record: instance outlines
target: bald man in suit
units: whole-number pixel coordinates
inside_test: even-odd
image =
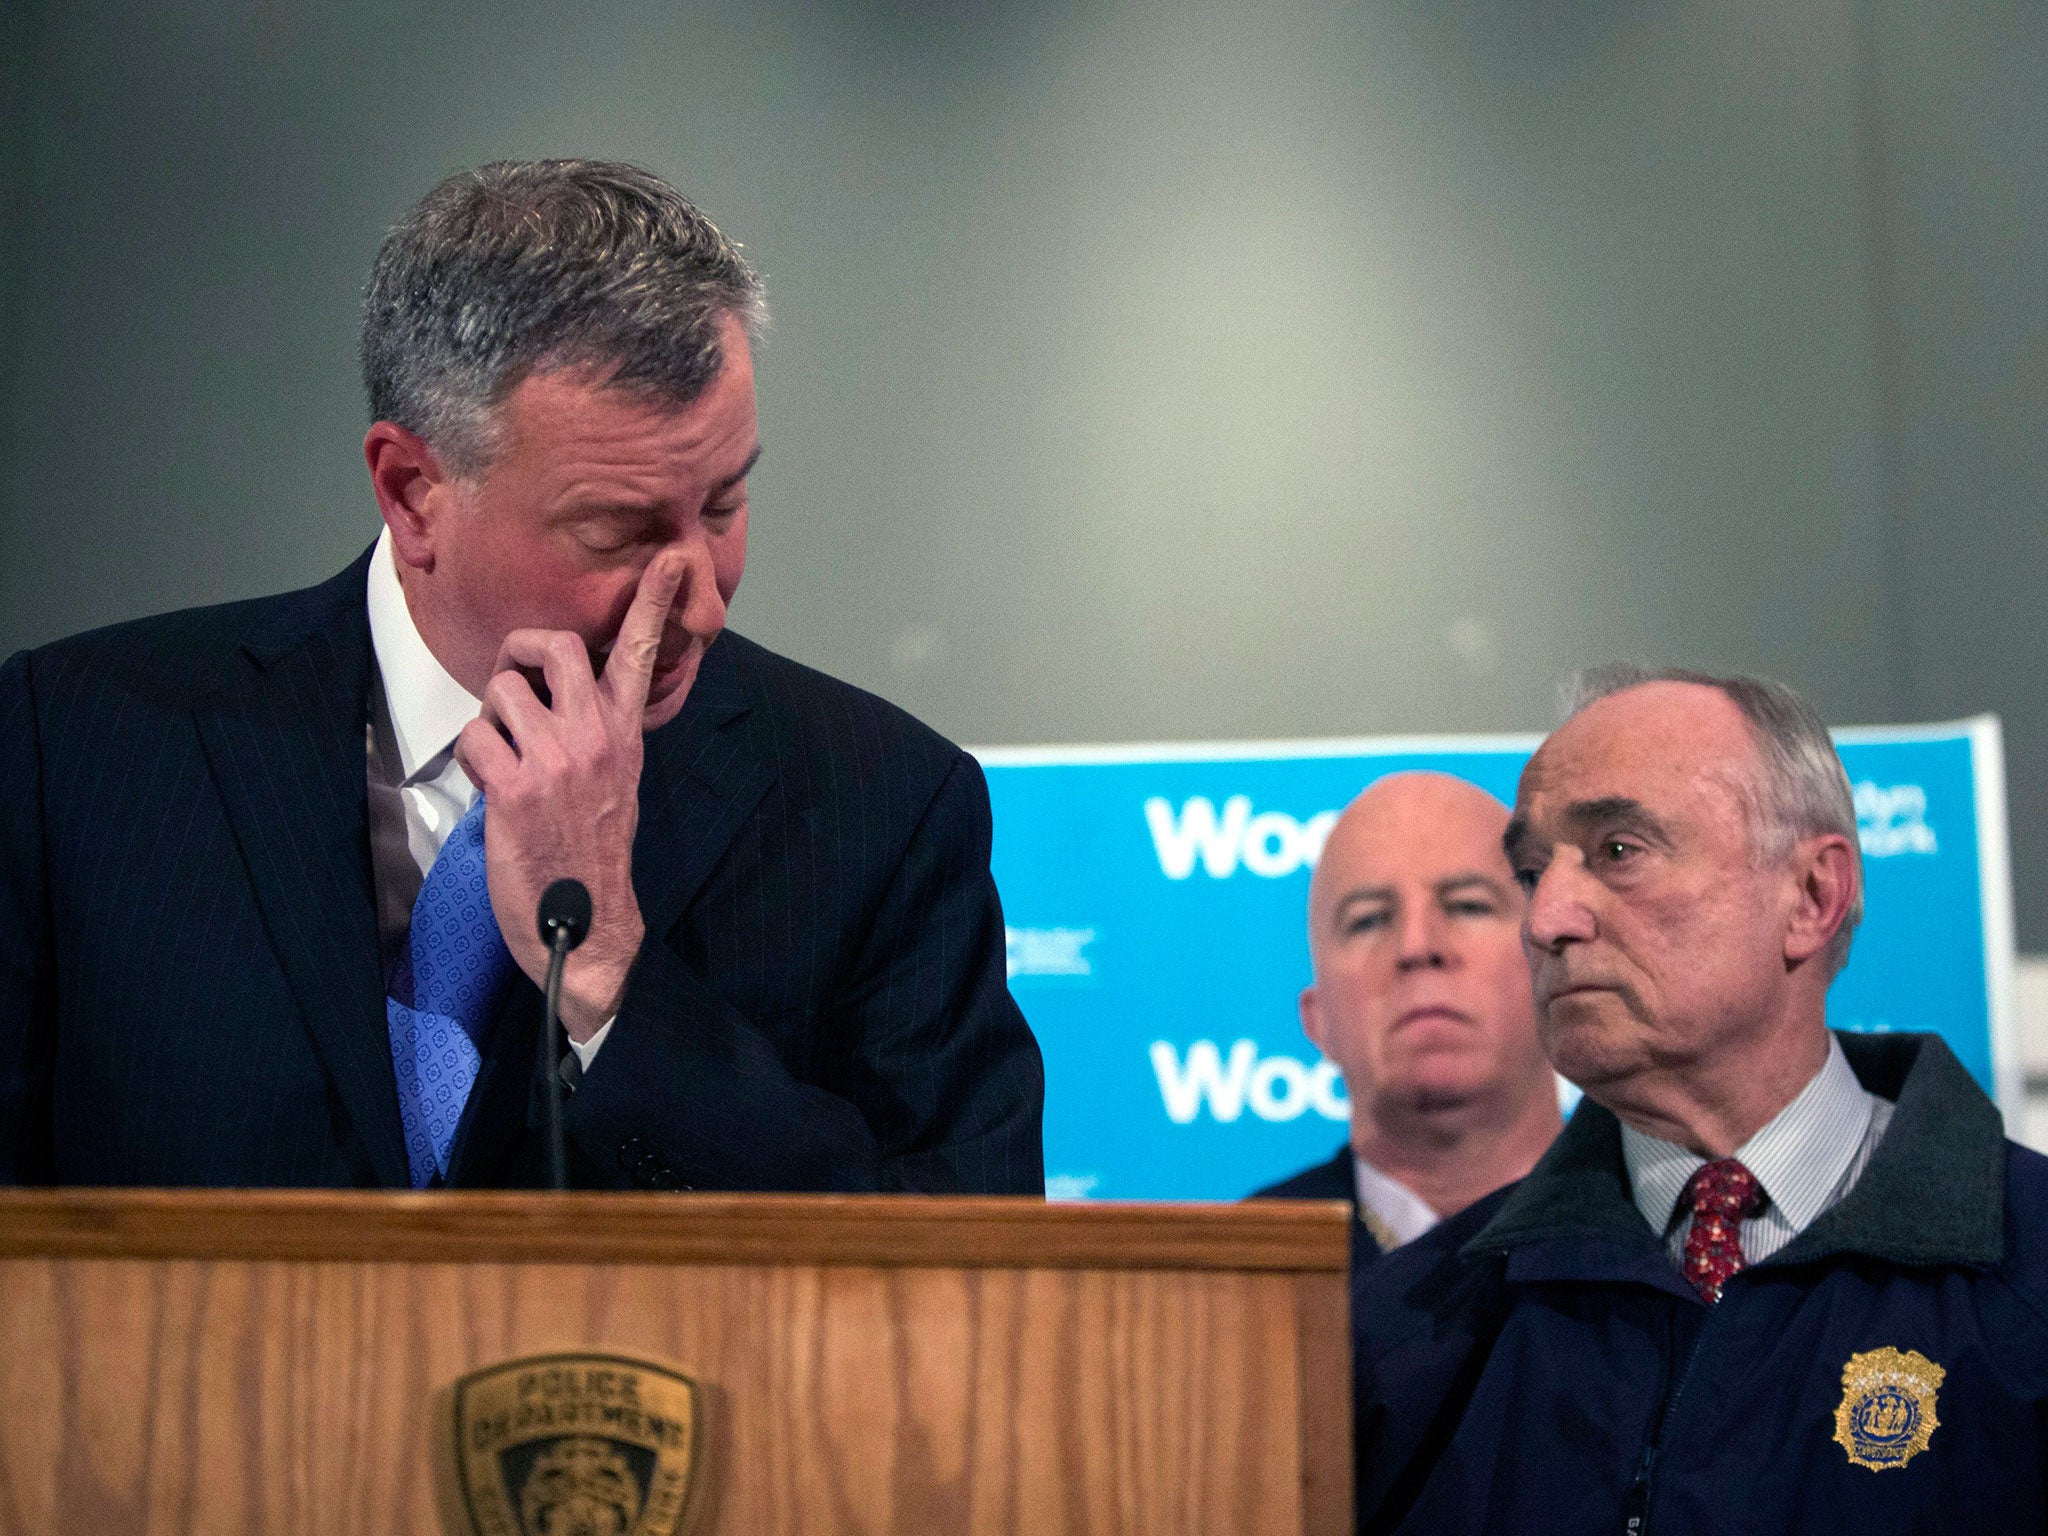
[[[1311,883],[1308,932],[1315,980],[1299,997],[1304,1032],[1343,1071],[1352,1104],[1351,1138],[1330,1160],[1259,1192],[1261,1197],[1344,1199],[1355,1204],[1354,1261],[1361,1264],[1413,1239],[1476,1200],[1527,1173],[1560,1130],[1556,1080],[1538,1042],[1529,973],[1520,937],[1523,900],[1501,847],[1508,809],[1476,786],[1439,772],[1393,774],[1361,793],[1332,828]]]

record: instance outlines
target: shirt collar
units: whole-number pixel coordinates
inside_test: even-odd
[[[1791,1103],[1733,1153],[1756,1178],[1763,1191],[1795,1233],[1803,1230],[1818,1216],[1853,1161],[1868,1130],[1876,1099],[1860,1084],[1837,1039],[1830,1033],[1827,1061]],[[1620,1129],[1622,1151],[1634,1202],[1654,1232],[1668,1231],[1688,1180],[1707,1161],[1684,1147],[1644,1134],[1623,1122]]]
[[[1876,1098],[1895,1101],[1889,1123],[1855,1186],[1774,1256],[1772,1264],[1811,1263],[1853,1253],[1900,1265],[1992,1266],[2006,1256],[2006,1189],[2013,1152],[1994,1104],[1937,1034],[1835,1034],[1859,1084]],[[1683,1287],[1662,1235],[1654,1234],[1631,1196],[1618,1119],[1608,1109],[1590,1100],[1580,1106],[1529,1176],[1500,1195],[1498,1208],[1458,1251],[1472,1262],[1529,1260],[1522,1279],[1625,1277],[1668,1288]]]
[[[419,634],[399,580],[388,528],[380,536],[371,557],[367,580],[367,608],[373,648],[385,695],[404,784],[438,773],[459,732],[478,715],[482,704],[449,674]]]
[[[1440,1217],[1429,1205],[1405,1186],[1360,1156],[1354,1155],[1359,1204],[1377,1217],[1394,1239],[1393,1247],[1410,1242],[1438,1224]]]

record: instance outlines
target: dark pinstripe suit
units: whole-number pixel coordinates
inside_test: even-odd
[[[387,1034],[368,848],[364,733],[373,669],[362,562],[304,592],[131,623],[14,656],[0,680],[0,1182],[405,1186],[406,1166]],[[1041,1057],[1007,990],[1001,916],[990,875],[987,791],[974,761],[896,708],[727,633],[711,647],[684,712],[648,739],[633,873],[649,937],[615,1028],[567,1108],[573,1182],[591,1186],[1041,1192]],[[522,976],[493,1037],[454,1155],[453,1184],[530,1184],[538,1167],[528,1100],[540,997]]]

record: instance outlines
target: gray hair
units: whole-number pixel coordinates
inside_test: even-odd
[[[1846,964],[1864,903],[1859,833],[1851,785],[1824,721],[1796,692],[1781,683],[1741,676],[1724,677],[1678,668],[1652,670],[1625,663],[1595,667],[1575,674],[1562,690],[1565,719],[1612,694],[1653,682],[1682,682],[1716,689],[1737,706],[1750,727],[1761,769],[1754,782],[1739,787],[1748,810],[1753,857],[1761,864],[1781,862],[1800,838],[1818,834],[1839,834],[1849,841],[1855,885],[1848,915],[1832,939],[1826,958],[1830,978]]]
[[[608,382],[663,404],[686,405],[707,387],[723,365],[719,319],[729,314],[757,334],[766,316],[760,279],[708,218],[662,179],[628,164],[577,159],[496,162],[448,177],[424,196],[386,236],[375,259],[364,297],[360,356],[371,418],[396,422],[432,444],[457,474],[478,473],[496,451],[496,407],[531,373],[581,367],[602,369]]]

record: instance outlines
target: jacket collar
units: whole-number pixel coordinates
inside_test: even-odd
[[[1890,1125],[1851,1193],[1765,1264],[1805,1264],[1844,1254],[1860,1254],[1899,1264],[1989,1266],[2003,1258],[2004,1129],[1996,1109],[1938,1036],[1918,1034],[1868,1036],[1837,1033],[1849,1062],[1866,1090],[1897,1103]],[[1611,1112],[1589,1100],[1582,1103],[1559,1138],[1460,1252],[1465,1259],[1508,1257],[1511,1278],[1563,1278],[1561,1254],[1538,1255],[1540,1246],[1568,1241],[1584,1259],[1597,1251],[1607,1265],[1659,1284],[1659,1270],[1684,1289],[1655,1235],[1633,1203],[1622,1155],[1619,1122]]]
[[[1558,1137],[1530,1173],[1512,1188],[1493,1215],[1460,1249],[1461,1257],[1470,1260],[1505,1256],[1515,1261],[1516,1278],[1568,1278],[1564,1273],[1520,1273],[1529,1269],[1527,1256],[1547,1245],[1566,1243],[1582,1254],[1590,1243],[1592,1256],[1648,1277],[1667,1271],[1678,1282],[1657,1238],[1633,1203],[1622,1153],[1619,1120],[1609,1111],[1588,1099],[1582,1101]]]
[[[1825,1213],[1768,1262],[1776,1265],[1812,1262],[1842,1254],[1860,1254],[1904,1265],[1992,1266],[2003,1260],[2006,1150],[2000,1112],[1938,1035],[1839,1035],[1858,1080],[1872,1093],[1897,1102],[1892,1119],[1861,1178],[1840,1203]]]
[[[325,636],[341,637],[343,633],[363,646],[366,661],[369,653],[369,629],[366,604],[368,568],[377,545],[371,544],[339,574],[315,586],[251,605],[256,610],[252,624],[241,640],[241,650],[259,669],[266,670],[309,642]],[[367,697],[367,672],[362,683]]]

